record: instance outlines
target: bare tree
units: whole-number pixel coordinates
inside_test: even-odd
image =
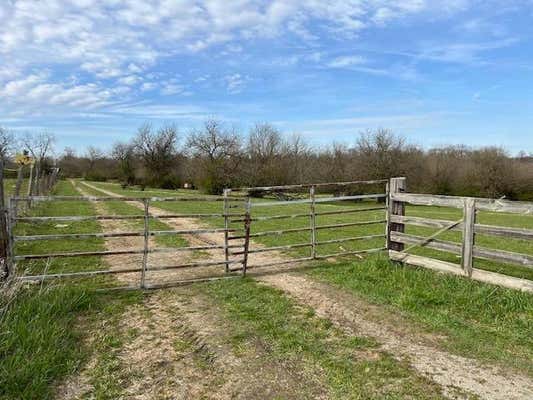
[[[287,171],[287,183],[292,182],[301,183],[309,181],[308,168],[307,168],[309,164],[311,155],[311,149],[302,136],[298,134],[292,134],[285,143],[283,152],[284,154],[284,164],[283,168]]]
[[[3,160],[7,158],[7,157],[12,150],[14,146],[14,137],[12,133],[5,128],[1,126],[0,127],[0,156]]]
[[[48,157],[50,157],[53,151],[53,146],[55,142],[55,136],[51,133],[47,132],[43,132],[38,134],[32,134],[28,133],[22,137],[22,144],[29,152],[35,160],[35,178],[32,187],[31,186],[29,195],[35,194],[39,194],[40,180],[41,182],[42,177],[46,171],[46,161]]]
[[[201,187],[209,193],[220,194],[225,186],[230,186],[236,181],[236,173],[241,161],[242,145],[241,137],[236,133],[234,129],[226,129],[221,122],[213,119],[208,119],[204,124],[203,129],[192,131],[187,140],[187,146],[190,150],[195,162],[197,166],[195,176]]]
[[[516,177],[516,167],[504,149],[495,147],[488,147],[473,151],[471,155],[471,172],[468,178],[470,182],[469,187],[475,190],[482,195],[492,198],[496,198],[502,196],[506,196],[512,198],[515,196],[514,189],[514,184]]]
[[[133,185],[135,182],[135,150],[133,145],[125,143],[117,143],[113,146],[112,153],[112,158],[118,162],[118,167],[120,175],[124,185]]]
[[[104,156],[102,151],[96,147],[94,146],[89,146],[85,155],[85,156],[87,160],[87,168],[85,173],[90,174],[95,171],[94,170],[96,164],[97,164],[98,160],[102,159]]]
[[[250,174],[249,183],[258,186],[272,185],[282,183],[287,172],[283,169],[282,159],[284,147],[284,141],[280,132],[271,125],[266,123],[261,123],[254,126],[249,134],[247,148],[247,154],[250,164],[249,168]]]
[[[177,144],[178,140],[178,131],[175,125],[166,125],[160,128],[155,132],[150,124],[144,124],[139,129],[136,137],[134,140],[134,146],[145,168],[147,175],[148,183],[160,186],[180,186],[176,181],[177,174],[173,174],[178,160]]]

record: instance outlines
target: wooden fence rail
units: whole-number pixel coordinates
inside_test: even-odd
[[[488,225],[475,223],[478,210],[486,211],[529,215],[533,214],[533,203],[523,202],[514,202],[506,200],[405,193],[406,183],[405,178],[392,178],[390,185],[388,224],[387,230],[389,257],[393,260],[445,272],[452,273],[493,284],[533,292],[533,281],[509,276],[474,268],[474,258],[519,265],[528,268],[533,268],[533,255],[476,246],[475,241],[476,233],[526,240],[533,240],[533,230],[529,229]],[[463,208],[463,218],[457,221],[405,216],[405,204]],[[424,247],[460,255],[461,259],[460,265],[431,258],[409,254],[408,251],[416,247]],[[429,238],[404,233],[406,224],[440,229]],[[436,236],[447,231],[461,231],[461,243],[439,240]]]

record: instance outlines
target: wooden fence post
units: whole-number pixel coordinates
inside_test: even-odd
[[[317,254],[316,249],[317,238],[316,235],[316,215],[315,192],[315,187],[314,185],[310,187],[310,209],[311,215],[310,213],[311,241],[311,256],[314,260]]]
[[[29,181],[28,182],[27,194],[28,200],[27,199],[26,209],[30,209],[32,205],[31,201],[31,197],[33,194],[33,189],[34,163],[33,161],[30,165]]]
[[[228,206],[228,196],[232,189],[224,189],[223,194],[224,199],[223,204],[224,226],[224,249],[225,263],[226,261],[225,268],[225,273],[229,273],[229,235],[228,231],[229,227]]]
[[[390,221],[392,215],[397,216],[405,216],[405,206],[404,202],[396,201],[391,198],[396,193],[406,192],[406,178],[404,177],[390,178],[387,214],[388,212],[387,221],[388,226],[387,233],[387,246],[388,250],[392,250],[400,252],[404,250],[404,244],[402,243],[392,241],[390,237],[392,232],[399,232],[403,233],[405,230],[405,225],[402,223],[394,223]]]
[[[149,245],[149,199],[143,199],[144,209],[144,244],[142,264],[140,285],[141,289],[145,289],[145,284],[147,265],[148,261]]]
[[[476,210],[475,199],[471,198],[467,198],[464,203],[463,214],[463,233],[462,240],[461,263],[463,271],[470,277],[472,276],[473,264],[473,252],[475,240],[475,230]]]
[[[243,253],[244,251],[242,264],[243,268],[243,276],[246,276],[248,259],[249,246],[250,240],[251,218],[251,200],[249,196],[246,203],[245,218],[245,237],[244,246]]]
[[[16,214],[16,206],[18,201],[12,199],[8,199],[8,204],[6,209],[6,213],[7,235],[7,263],[6,276],[14,276],[15,272],[16,265],[15,261],[14,244],[14,225]]]
[[[4,160],[0,155],[0,265],[4,271],[0,271],[1,276],[5,278],[8,274],[8,245],[8,218],[7,211],[5,205],[4,194]]]

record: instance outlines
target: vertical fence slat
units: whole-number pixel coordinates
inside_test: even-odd
[[[8,253],[8,219],[7,210],[5,206],[4,191],[4,162],[2,157],[0,157],[0,260],[2,260],[4,264],[3,267],[4,271],[0,271],[1,276],[7,276],[8,272],[8,264],[9,260]]]
[[[143,199],[144,209],[144,244],[142,264],[141,275],[140,287],[145,289],[145,284],[147,264],[148,260],[149,248],[149,199]]]
[[[8,199],[8,205],[6,211],[7,235],[7,276],[14,276],[16,266],[15,262],[14,243],[14,226],[16,211],[16,206],[17,202],[10,199]]]
[[[311,256],[314,260],[317,254],[316,249],[317,238],[316,233],[316,214],[315,191],[315,186],[311,186],[310,189],[310,214],[311,236]]]
[[[385,221],[386,219],[385,228],[385,246],[388,250],[389,248],[389,242],[390,232],[389,234],[390,226],[390,209],[389,205],[390,201],[390,182],[386,182],[386,189],[385,194],[386,192],[385,203]]]
[[[390,239],[390,232],[399,232],[403,233],[405,230],[405,225],[402,223],[394,223],[390,222],[390,215],[401,216],[405,216],[405,203],[399,201],[391,200],[390,196],[396,193],[405,192],[406,188],[406,177],[399,177],[397,178],[391,178],[390,180],[388,202],[389,200],[388,209],[388,225],[389,227],[387,231],[388,234],[387,239],[388,244],[387,247],[390,250],[398,251],[400,252],[404,250],[404,243],[395,242]]]
[[[226,264],[225,265],[225,272],[228,273],[229,271],[229,245],[228,240],[229,234],[228,230],[229,228],[228,205],[228,196],[231,189],[224,189],[223,193],[224,199],[223,204],[224,226],[224,255]]]
[[[465,201],[463,211],[463,233],[462,242],[461,265],[465,273],[470,277],[472,276],[473,266],[473,252],[475,236],[475,222],[476,216],[475,199],[471,198],[467,198]]]
[[[245,276],[247,271],[248,257],[250,240],[251,220],[251,200],[249,196],[246,203],[245,216],[245,227],[244,225],[245,233],[244,246],[243,253],[244,251],[242,266],[243,266],[242,271],[243,276]]]

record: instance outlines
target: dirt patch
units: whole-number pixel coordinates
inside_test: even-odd
[[[381,344],[382,348],[398,359],[408,361],[410,365],[422,375],[426,376],[442,386],[446,394],[452,398],[456,398],[459,392],[470,393],[485,399],[531,399],[533,395],[533,383],[527,377],[509,374],[497,367],[481,364],[474,360],[440,351],[434,344],[435,338],[428,335],[424,335],[402,326],[403,320],[396,318],[377,320],[369,314],[385,315],[375,307],[357,300],[351,295],[335,289],[330,286],[297,274],[283,272],[283,267],[268,269],[280,272],[266,276],[256,276],[261,281],[282,290],[300,302],[314,308],[318,315],[328,319],[345,331],[375,338]],[[291,261],[279,252],[249,254],[249,264],[261,264],[279,261]],[[193,219],[186,220],[176,219],[165,221],[175,229],[184,229],[185,223],[188,229],[201,229],[203,225]],[[211,243],[223,244],[223,234],[195,235],[196,239]],[[91,188],[113,196],[120,196],[84,183]],[[151,207],[154,213],[164,214],[166,211]],[[250,270],[250,274],[256,274],[261,271]]]

